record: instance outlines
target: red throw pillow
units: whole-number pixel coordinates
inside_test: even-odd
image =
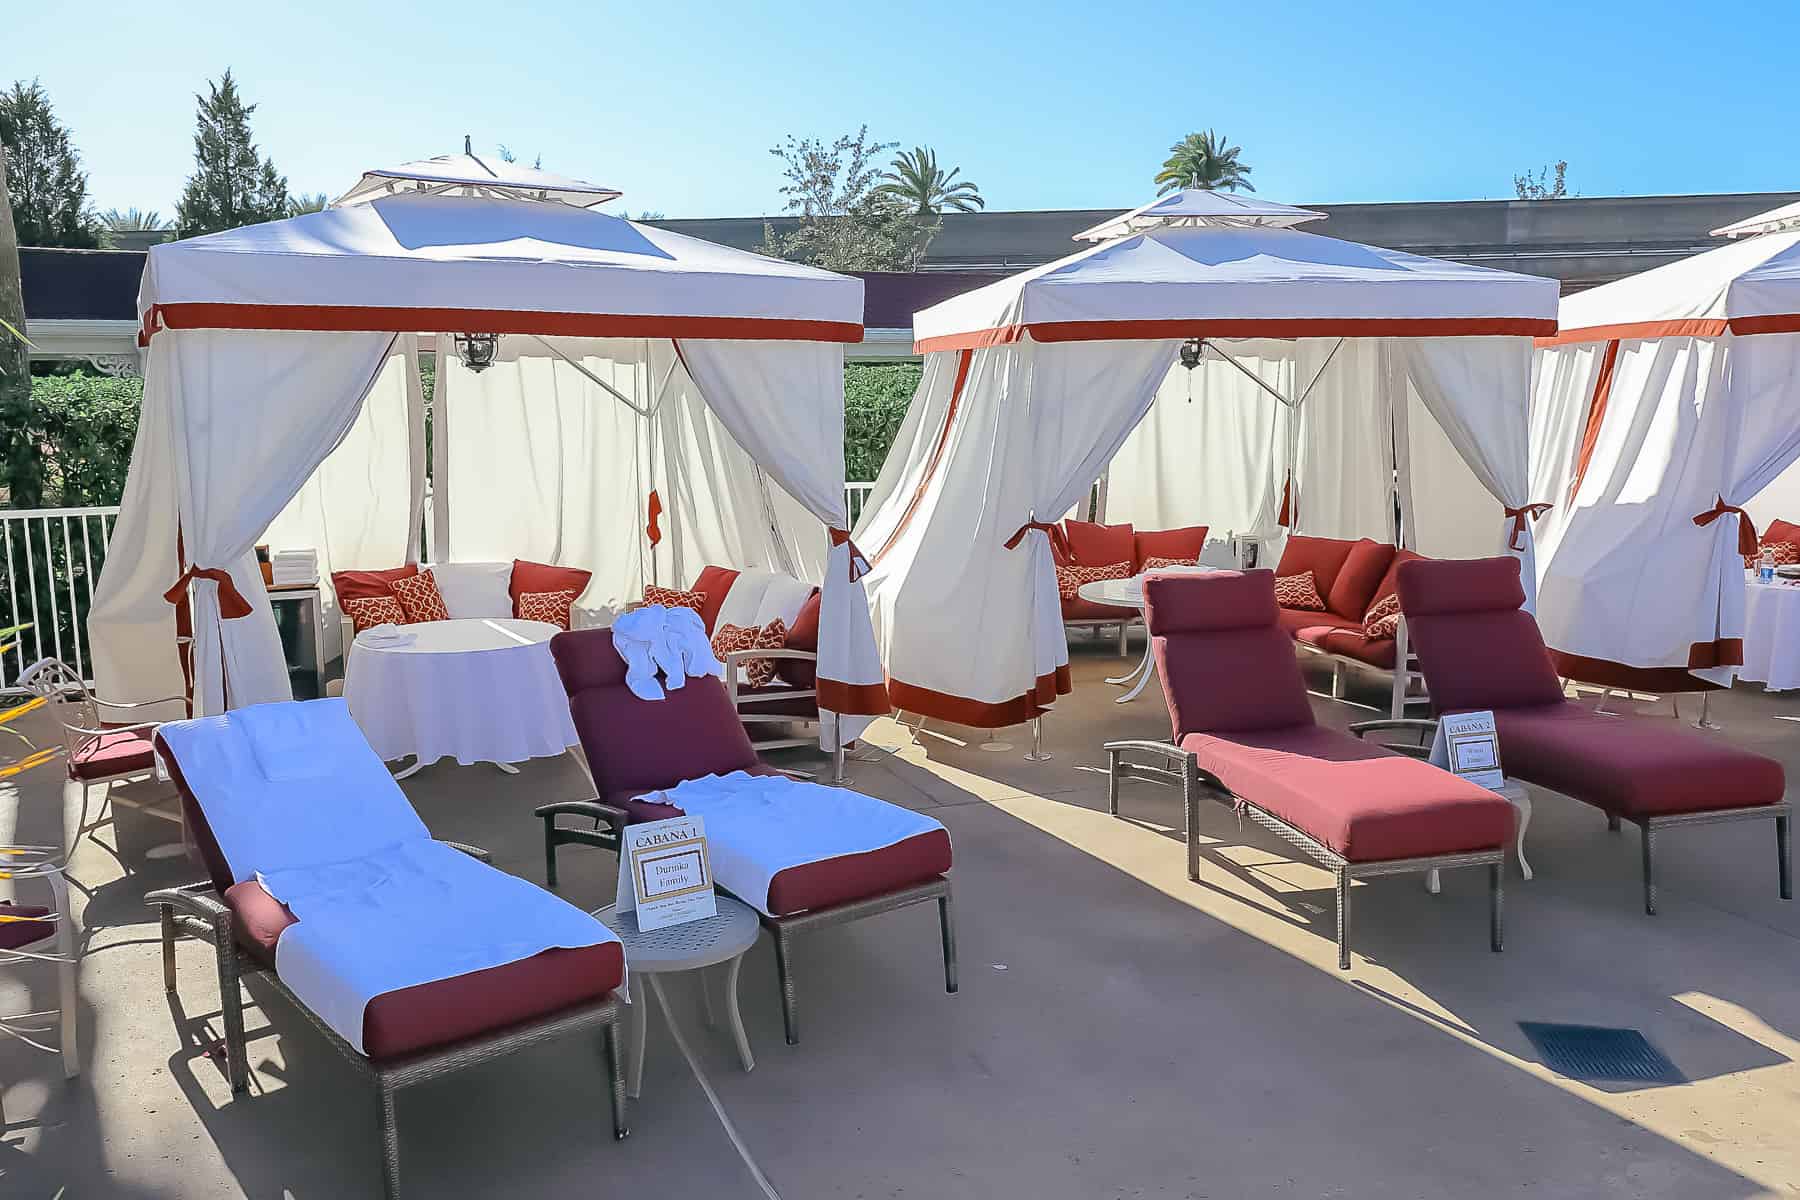
[[[574,591],[578,597],[585,591],[592,579],[592,573],[578,568],[551,565],[515,559],[509,583],[509,593],[513,601],[515,617],[519,615],[518,605],[521,597],[529,593],[545,593],[563,590]]]
[[[1195,566],[1197,560],[1193,558],[1159,557],[1154,556],[1144,560],[1142,570],[1147,571],[1162,568]]]
[[[647,606],[658,605],[669,608],[678,607],[687,607],[703,614],[708,593],[704,591],[687,591],[655,585],[646,585],[643,595],[643,604]]]
[[[699,609],[704,624],[709,634],[713,631],[720,611],[730,590],[740,573],[734,569],[710,565],[703,568],[688,590],[704,594],[705,602]]]
[[[1298,574],[1290,576],[1277,576],[1274,581],[1275,596],[1278,606],[1289,609],[1311,611],[1325,611],[1326,605],[1318,591],[1312,570],[1308,569]]]
[[[1194,526],[1167,530],[1137,531],[1134,535],[1134,553],[1141,570],[1148,568],[1153,558],[1173,559],[1178,563],[1193,564],[1204,549],[1208,526]]]
[[[341,571],[331,573],[331,582],[341,609],[346,601],[356,599],[378,599],[391,598],[392,594],[388,586],[394,580],[415,576],[420,572],[416,564],[409,564],[396,568],[374,571]]]
[[[778,649],[784,645],[787,635],[787,625],[779,617],[760,628],[724,624],[711,640],[715,655],[722,660],[730,652],[756,649]],[[740,662],[747,683],[753,687],[766,686],[775,677],[777,660],[769,658],[751,658]]]
[[[1070,557],[1077,566],[1102,566],[1124,561],[1128,563],[1135,562],[1133,527],[1128,524],[1106,525],[1069,519],[1063,524]]]
[[[340,600],[340,609],[352,620],[355,634],[383,624],[407,624],[407,618],[397,598],[391,594],[379,597],[365,597]]]
[[[567,589],[545,593],[527,593],[520,596],[518,603],[519,616],[523,619],[550,623],[565,631],[571,629],[572,607],[577,593]]]
[[[388,586],[405,614],[406,623],[418,623],[450,620],[449,616],[436,582],[429,570],[416,575],[391,581]]]
[[[1779,541],[1766,537],[1760,542],[1759,553],[1754,556],[1746,556],[1745,563],[1747,568],[1754,569],[1760,564],[1761,551],[1770,551],[1775,566],[1800,563],[1800,545],[1789,541]]]
[[[801,608],[793,624],[788,631],[785,645],[787,649],[814,653],[818,651],[821,601],[821,592],[816,588]],[[796,688],[813,688],[816,684],[816,663],[808,660],[783,658],[776,660],[776,672],[783,681]]]
[[[1365,636],[1371,640],[1390,640],[1396,638],[1401,614],[1400,602],[1397,593],[1390,593],[1375,602],[1366,612],[1363,623]]]
[[[1077,599],[1079,587],[1085,583],[1106,580],[1130,578],[1133,574],[1132,563],[1128,560],[1101,566],[1056,566],[1059,598],[1065,600]]]

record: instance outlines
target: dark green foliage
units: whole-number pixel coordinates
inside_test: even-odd
[[[260,156],[252,138],[249,118],[258,106],[243,103],[229,69],[217,84],[209,82],[209,96],[196,96],[195,172],[188,180],[178,207],[176,224],[184,238],[285,218],[290,213],[286,178],[278,174],[271,160]]]
[[[10,198],[18,245],[93,249],[98,245],[98,228],[89,208],[86,173],[82,171],[67,128],[59,123],[41,85],[15,82],[10,90],[0,91],[0,141],[7,153]]]
[[[921,377],[922,367],[916,363],[850,364],[845,369],[845,479],[852,482],[872,481],[876,478],[905,416]]]
[[[0,486],[11,486],[10,506],[18,508],[118,505],[123,489],[137,426],[143,388],[142,379],[87,375],[33,376],[32,402],[24,439],[36,448],[35,479],[0,480]]]

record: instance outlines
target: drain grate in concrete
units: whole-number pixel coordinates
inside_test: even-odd
[[[1520,1022],[1520,1027],[1536,1047],[1544,1064],[1567,1077],[1580,1080],[1672,1084],[1686,1082],[1677,1066],[1635,1029],[1533,1022]]]

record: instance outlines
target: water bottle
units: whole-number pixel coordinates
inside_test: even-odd
[[[1758,567],[1758,578],[1765,583],[1773,582],[1774,574],[1774,552],[1772,547],[1765,546],[1761,550]]]

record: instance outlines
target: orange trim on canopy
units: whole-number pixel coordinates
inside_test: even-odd
[[[919,339],[914,346],[918,352],[979,349],[1016,342],[1026,335],[1041,343],[1079,341],[1271,338],[1280,339],[1337,337],[1536,336],[1553,334],[1558,326],[1553,318],[1478,317],[1474,318],[1298,318],[1208,319],[1200,318],[1048,322],[1006,326]]]
[[[1608,342],[1601,361],[1582,439],[1579,447],[1572,482],[1564,502],[1572,504],[1591,461],[1609,401],[1620,345],[1617,339]]]
[[[818,707],[843,715],[884,716],[890,712],[888,692],[884,684],[852,684],[817,676],[815,683]]]
[[[138,343],[144,346],[159,329],[239,329],[343,332],[448,332],[523,333],[548,336],[694,338],[733,340],[780,340],[853,343],[862,341],[864,329],[860,322],[773,318],[644,315],[484,309],[342,305],[287,305],[182,302],[154,305],[145,316]]]
[[[871,561],[877,564],[900,538],[921,502],[939,466],[958,412],[972,363],[972,351],[963,351],[960,356],[951,397],[938,438],[921,479],[893,531],[883,546],[878,549]]]
[[[1688,318],[1688,319],[1630,322],[1591,326],[1561,331],[1551,336],[1538,338],[1535,343],[1539,348],[1589,342],[1616,340],[1643,340],[1667,337],[1718,337],[1736,329],[1736,322],[1710,318]]]
[[[1679,667],[1633,667],[1608,660],[1585,657],[1551,650],[1557,675],[1591,685],[1661,694],[1720,690],[1720,686],[1690,673],[1688,669]],[[1712,644],[1696,644],[1690,655],[1690,660],[1697,656],[1704,657],[1703,650]]]
[[[890,678],[886,688],[894,708],[972,728],[994,729],[1020,724],[1042,715],[1059,696],[1072,693],[1072,682],[1068,665],[1064,664],[1052,673],[1038,677],[1031,691],[1008,700],[997,702],[984,702],[909,684]]]

